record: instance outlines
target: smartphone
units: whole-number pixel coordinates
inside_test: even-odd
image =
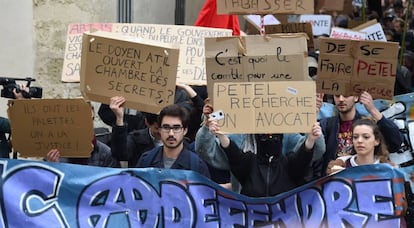
[[[210,114],[209,117],[213,120],[220,120],[224,118],[224,112],[221,110],[217,110],[219,111],[216,111]]]

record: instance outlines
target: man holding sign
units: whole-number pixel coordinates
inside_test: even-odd
[[[361,118],[361,114],[356,111],[355,104],[359,101],[376,121],[385,138],[390,152],[394,152],[398,151],[402,143],[402,137],[397,126],[392,122],[383,116],[380,112],[374,105],[373,98],[393,99],[397,65],[398,44],[389,42],[349,40],[325,38],[321,40],[320,47],[320,53],[317,84],[317,91],[329,94],[334,95],[334,101],[338,114],[335,116],[320,121],[326,144],[326,152],[321,163],[321,176],[325,174],[328,162],[342,156],[349,155],[352,147],[352,137],[351,128],[354,121]]]
[[[61,158],[61,152],[58,148],[54,148],[49,151],[46,155],[45,160],[51,162],[63,162],[75,164],[79,164],[95,166],[117,168],[121,167],[120,163],[117,159],[112,156],[111,149],[110,147],[97,139],[95,133],[92,142],[93,149],[92,150],[89,157],[82,158],[76,157]],[[91,108],[92,114],[91,122],[95,118],[95,114],[93,106],[88,102]]]
[[[338,114],[335,116],[323,119],[320,122],[323,134],[325,138],[326,146],[326,152],[324,155],[322,163],[322,176],[324,175],[329,161],[334,160],[339,157],[343,156],[350,155],[352,146],[352,135],[351,131],[353,122],[362,118],[362,115],[357,112],[355,105],[358,101],[363,104],[365,108],[376,121],[385,139],[389,151],[394,152],[398,151],[403,141],[402,137],[397,126],[383,115],[375,106],[371,94],[365,91],[359,96],[354,96],[334,95],[334,101]]]

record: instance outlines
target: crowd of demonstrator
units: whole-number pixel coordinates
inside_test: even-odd
[[[119,96],[112,97],[107,104],[102,104],[97,112],[100,118],[112,128],[110,140],[104,141],[96,136],[92,142],[94,146],[90,158],[81,161],[71,160],[73,162],[99,166],[120,167],[120,161],[126,161],[128,167],[135,168],[148,167],[193,170],[229,189],[248,196],[257,197],[273,196],[286,191],[344,168],[367,164],[386,163],[397,166],[389,160],[389,154],[399,150],[403,142],[403,137],[394,122],[386,118],[375,105],[371,94],[364,92],[357,96],[334,95],[329,98],[317,96],[317,113],[323,102],[332,102],[336,110],[336,116],[318,119],[312,126],[308,134],[282,134],[271,132],[267,134],[221,134],[218,122],[209,116],[215,110],[209,101],[205,86],[191,86],[177,83],[174,104],[164,107],[158,115],[135,110],[131,111],[124,108],[125,97]],[[395,87],[395,95],[413,92],[412,77],[414,70],[414,15],[412,10],[407,10],[402,2],[398,1],[384,1],[378,7],[378,1],[368,1],[366,16],[370,19],[376,19],[381,22],[388,40],[401,42],[405,33],[404,61],[398,68]],[[10,127],[7,119],[0,118],[1,139],[0,146],[2,157],[9,157],[10,148],[5,134],[10,134]],[[351,15],[338,15],[334,17],[335,26],[346,27],[351,19],[356,20],[361,17],[361,10],[357,10]],[[310,64],[317,61],[317,52],[312,52],[309,61],[309,77],[317,78],[317,64]],[[49,152],[45,151],[45,160],[52,162],[63,161],[58,150],[54,149]],[[358,102],[364,106],[369,116],[363,116],[355,107]],[[408,23],[408,31],[403,34],[403,27]],[[16,99],[21,97],[15,92]]]

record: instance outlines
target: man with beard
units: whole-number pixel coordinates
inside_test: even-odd
[[[166,106],[162,109],[158,117],[160,139],[161,139],[163,145],[146,152],[142,155],[138,161],[137,166],[141,168],[150,167],[191,170],[195,171],[209,178],[210,176],[208,168],[204,161],[195,153],[187,149],[184,145],[184,138],[188,130],[189,121],[189,113],[179,105],[174,104]]]
[[[384,136],[389,152],[397,152],[400,148],[403,141],[402,135],[401,135],[397,126],[390,120],[383,116],[381,112],[374,106],[373,98],[368,92],[364,91],[360,96],[354,96],[334,95],[334,101],[338,114],[335,116],[323,119],[320,120],[321,129],[325,138],[326,147],[326,151],[320,163],[321,168],[320,171],[323,177],[326,173],[326,169],[329,161],[337,159],[339,157],[347,156],[351,155],[352,143],[352,125],[355,120],[361,119],[362,115],[357,112],[355,105],[358,101],[363,104],[365,108],[370,114],[372,118],[376,120],[381,132]]]

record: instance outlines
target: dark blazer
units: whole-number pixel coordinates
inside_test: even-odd
[[[171,167],[171,169],[192,170],[197,172],[209,178],[210,178],[210,174],[207,166],[205,162],[195,153],[189,150],[184,146],[182,150],[176,160]],[[161,146],[153,149],[144,153],[139,160],[136,167],[141,168],[155,167],[158,168],[164,168],[163,155],[163,146]],[[147,156],[154,156],[153,160],[148,163],[150,165],[144,164]],[[192,161],[198,163],[195,165],[191,165]]]

